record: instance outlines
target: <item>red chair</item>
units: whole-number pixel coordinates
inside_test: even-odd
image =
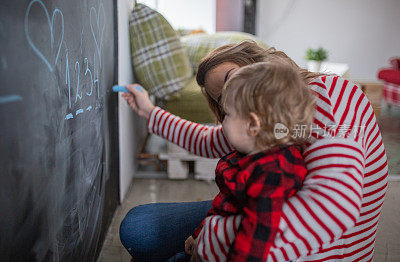
[[[378,73],[378,79],[384,80],[383,92],[382,96],[384,101],[389,105],[400,106],[400,57],[396,57],[390,59],[391,68],[385,68],[381,69]]]

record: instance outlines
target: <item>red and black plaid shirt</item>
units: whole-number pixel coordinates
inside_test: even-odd
[[[303,158],[297,146],[287,146],[285,147],[278,147],[262,152],[247,156],[239,152],[234,151],[221,158],[216,167],[216,182],[220,191],[213,201],[212,207],[206,216],[219,214],[225,216],[242,214],[242,220],[234,241],[229,250],[228,261],[265,261],[278,231],[279,224],[282,214],[282,207],[285,200],[296,192],[301,186],[307,172]],[[196,239],[202,228],[204,221],[192,236]]]

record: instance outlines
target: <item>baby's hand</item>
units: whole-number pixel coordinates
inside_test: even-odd
[[[198,254],[197,250],[197,246],[198,238],[194,240],[193,248],[192,249],[192,253],[191,257],[190,262],[201,262],[200,256]]]
[[[185,242],[185,252],[190,255],[194,254],[193,253],[193,249],[195,248],[195,240],[191,235],[190,238],[189,236]]]
[[[198,238],[196,239],[194,239],[191,235],[185,242],[185,249],[186,253],[187,253],[192,256],[191,257],[190,262],[201,262],[201,260],[197,253],[197,242]]]

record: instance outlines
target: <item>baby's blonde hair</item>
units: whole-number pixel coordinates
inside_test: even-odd
[[[282,145],[303,145],[308,137],[310,128],[314,115],[315,100],[313,95],[300,75],[298,71],[286,63],[281,63],[275,60],[273,63],[269,62],[260,62],[242,67],[226,82],[222,91],[222,105],[224,109],[227,101],[233,102],[233,107],[240,116],[246,118],[250,116],[250,113],[255,113],[259,118],[261,122],[261,130],[258,135],[257,140],[257,145],[260,149],[264,149]],[[278,123],[285,125],[289,130],[288,136],[278,139],[275,135],[274,129]],[[301,128],[304,133],[301,137],[296,137],[294,131],[297,128]]]

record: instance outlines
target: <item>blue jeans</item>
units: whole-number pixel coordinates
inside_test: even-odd
[[[169,259],[172,261],[184,261],[189,258],[184,253],[184,244],[186,240],[202,222],[211,206],[212,201],[203,201],[199,202],[165,203],[148,204],[135,207],[130,210],[125,217],[120,226],[120,237],[121,241],[124,246],[136,261],[165,261]]]

